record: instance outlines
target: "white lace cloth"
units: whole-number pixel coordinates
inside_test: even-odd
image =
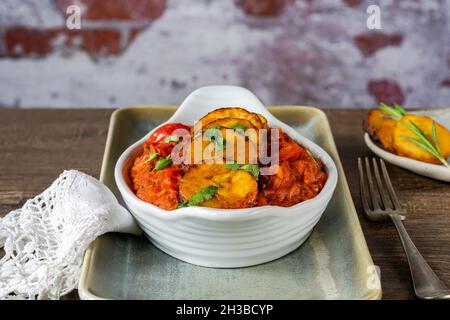
[[[0,248],[4,247],[5,254],[0,260],[0,299],[57,299],[73,290],[78,284],[84,252],[92,241],[102,234],[113,231],[132,233],[140,233],[130,213],[120,205],[110,190],[99,181],[79,171],[72,170],[63,172],[53,184],[41,194],[27,201],[21,209],[14,210],[0,220]]]

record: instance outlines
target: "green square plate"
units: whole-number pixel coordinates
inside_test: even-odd
[[[78,292],[82,299],[381,299],[380,283],[363,235],[326,115],[317,108],[294,106],[268,108],[275,116],[324,148],[334,160],[339,172],[339,181],[331,202],[309,239],[296,251],[275,261],[252,267],[232,269],[217,269],[200,267],[180,261],[158,250],[146,238],[115,233],[107,234],[98,238],[86,253]],[[124,149],[171,116],[176,107],[151,106],[120,109],[112,113],[100,179],[121,199],[114,180],[114,169],[116,161]]]

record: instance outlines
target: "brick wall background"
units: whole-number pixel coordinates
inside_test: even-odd
[[[116,107],[140,104],[179,104],[187,94],[200,86],[214,84],[233,84],[245,86],[254,91],[266,104],[307,104],[322,107],[372,107],[379,101],[402,103],[409,107],[450,107],[450,0],[388,0],[382,1],[348,0],[46,0],[0,0],[0,107]],[[65,23],[67,6],[77,3],[82,9],[82,30],[68,30]],[[366,9],[371,3],[381,6],[382,30],[372,31],[366,28]]]

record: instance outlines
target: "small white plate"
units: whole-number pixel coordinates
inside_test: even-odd
[[[396,155],[383,149],[373,142],[368,133],[365,133],[364,140],[369,149],[381,158],[388,162],[418,174],[438,180],[448,182],[450,182],[450,170],[442,165],[432,164]],[[418,111],[412,113],[417,114],[422,114],[430,116],[445,127],[450,128],[450,109],[442,109],[440,110]]]

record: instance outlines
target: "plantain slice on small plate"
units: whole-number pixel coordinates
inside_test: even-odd
[[[381,127],[381,125],[385,120],[387,115],[381,110],[377,109],[372,109],[367,112],[367,117],[364,121],[364,125],[366,130],[370,135],[372,138],[378,140],[378,133]]]
[[[198,164],[190,167],[186,173],[182,178],[180,182],[180,194],[185,201],[190,201],[193,195],[197,194],[209,186],[213,186],[218,188],[213,198],[200,204],[200,206],[229,209],[238,208],[243,208],[252,207],[256,199],[258,189],[257,182],[251,173],[241,170],[231,170],[227,169],[226,164]]]
[[[393,131],[393,135],[392,140],[393,148],[396,154],[418,160],[430,163],[440,164],[440,161],[430,153],[409,140],[407,139],[417,139],[414,133],[409,130],[404,124],[411,125],[411,122],[421,129],[428,138],[432,141],[432,131],[433,123],[435,123],[436,129],[436,136],[438,143],[438,148],[443,157],[446,159],[450,156],[450,131],[443,126],[436,122],[431,118],[427,116],[409,114],[402,117],[399,122],[397,122]]]
[[[394,152],[393,140],[394,134],[394,130],[397,124],[396,120],[390,119],[385,119],[381,124],[380,129],[378,132],[378,137],[380,142],[386,150],[391,151],[389,152]]]
[[[397,122],[391,118],[384,112],[378,109],[369,110],[365,125],[367,131],[373,139],[379,141],[386,150],[393,152],[393,132]]]

